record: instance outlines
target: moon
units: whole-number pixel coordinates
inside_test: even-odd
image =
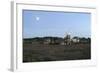
[[[36,20],[39,21],[40,19],[40,17],[36,17]]]

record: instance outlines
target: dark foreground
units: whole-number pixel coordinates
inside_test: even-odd
[[[35,62],[50,61],[59,61],[63,60],[61,61],[66,60],[78,60],[91,59],[91,49],[90,44],[80,44],[66,45],[43,45],[39,44],[37,45],[27,44],[23,44],[23,62]]]

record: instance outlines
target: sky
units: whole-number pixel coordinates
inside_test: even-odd
[[[91,14],[89,13],[84,13],[80,12],[82,13],[76,12],[61,12],[47,11],[31,10],[23,10],[23,14],[22,12],[23,18],[23,38],[29,38],[40,37],[49,36],[60,37],[64,37],[67,33],[71,35],[72,37],[76,36],[83,37],[90,37],[91,35]]]

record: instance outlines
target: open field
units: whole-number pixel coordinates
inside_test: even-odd
[[[91,59],[91,48],[90,44],[80,44],[66,45],[47,45],[39,44],[35,45],[31,44],[23,44],[23,62],[34,62],[49,61],[54,61],[69,60],[76,60],[87,59]]]

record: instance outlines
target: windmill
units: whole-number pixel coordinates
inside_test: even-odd
[[[71,45],[71,37],[70,33],[66,33],[65,37],[64,38],[65,45]]]

